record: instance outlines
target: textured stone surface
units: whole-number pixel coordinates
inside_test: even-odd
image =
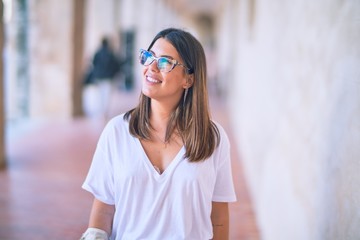
[[[72,1],[68,0],[62,1],[60,5],[57,1],[52,0],[50,1],[30,1],[29,4],[29,37],[30,78],[29,91],[30,97],[29,101],[30,117],[38,119],[45,118],[60,118],[65,119],[71,117],[72,111],[72,86],[73,50],[73,26],[74,22],[72,17],[73,5]]]
[[[223,36],[234,36],[225,41],[235,40],[235,54],[230,53],[222,57],[238,67],[230,69],[229,94],[229,104],[231,111],[231,122],[253,198],[258,220],[264,239],[355,239],[359,237],[360,213],[359,209],[360,195],[358,189],[360,182],[359,170],[360,144],[360,26],[360,5],[358,1],[297,1],[286,4],[282,1],[256,1],[255,7],[243,0],[238,8],[238,18],[232,19],[237,25],[237,31],[230,27],[232,35],[227,32]],[[226,46],[220,43],[226,51]],[[230,20],[223,25],[230,24]]]

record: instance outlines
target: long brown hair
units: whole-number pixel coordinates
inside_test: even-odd
[[[150,44],[148,50],[150,50],[155,42],[160,38],[164,38],[172,44],[178,52],[186,67],[188,67],[187,74],[194,74],[194,82],[185,95],[185,91],[176,108],[171,115],[166,132],[165,140],[168,141],[175,129],[178,131],[184,143],[186,151],[185,156],[191,162],[196,162],[205,160],[212,155],[220,140],[219,130],[210,118],[208,98],[206,64],[205,54],[202,46],[198,40],[189,33],[180,29],[168,28],[158,33]],[[138,106],[125,114],[124,119],[129,120],[129,129],[131,134],[138,138],[150,140],[150,130],[152,127],[150,123],[150,107],[151,103],[150,98],[141,93]]]

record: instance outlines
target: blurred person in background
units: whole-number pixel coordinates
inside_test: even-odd
[[[206,60],[202,45],[189,33],[179,29],[170,28],[157,33],[147,50],[140,50],[139,60],[143,67],[142,89],[138,106],[133,109],[110,120],[102,132],[87,176],[82,188],[93,194],[94,198],[88,227],[81,239],[199,239],[228,239],[229,223],[228,202],[236,201],[232,179],[229,140],[223,128],[211,120],[208,103]]]
[[[98,112],[95,114],[100,114],[106,119],[108,119],[111,96],[115,75],[119,72],[120,68],[120,61],[114,53],[108,38],[104,37],[99,48],[94,55],[92,62],[92,66],[88,70],[85,76],[84,83],[85,87],[86,86],[92,85],[96,87],[97,93],[94,99],[88,99],[89,102],[87,108],[96,108]]]

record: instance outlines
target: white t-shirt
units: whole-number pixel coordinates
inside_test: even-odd
[[[114,205],[116,209],[114,217],[111,239],[122,240],[131,240],[148,239],[152,240],[169,239],[175,240],[180,239],[190,239],[199,240],[212,238],[212,225],[210,217],[212,202],[231,202],[236,201],[232,178],[229,141],[222,127],[218,124],[221,139],[220,144],[211,157],[204,161],[196,163],[191,163],[184,158],[185,150],[183,146],[174,159],[161,175],[155,169],[148,158],[138,138],[133,137],[129,132],[128,122],[121,115],[112,119],[104,129],[98,143],[88,175],[82,187],[93,194],[95,198],[107,204]]]

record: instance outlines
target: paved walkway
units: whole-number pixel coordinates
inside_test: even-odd
[[[20,134],[13,132],[9,135],[7,148],[8,152],[8,168],[0,171],[0,240],[49,240],[71,240],[78,239],[87,226],[88,218],[92,200],[92,196],[80,188],[88,170],[98,137],[104,125],[104,120],[91,118],[82,118],[77,120],[46,123],[38,123],[21,129]],[[232,153],[234,177],[238,202],[230,205],[231,216],[230,239],[249,240],[260,239],[251,202],[243,175],[241,162],[234,147]],[[135,104],[137,100],[137,94],[124,93],[113,95],[111,112],[122,112]],[[214,118],[223,125],[229,134],[230,140],[234,142],[222,102],[214,98],[211,102]]]

